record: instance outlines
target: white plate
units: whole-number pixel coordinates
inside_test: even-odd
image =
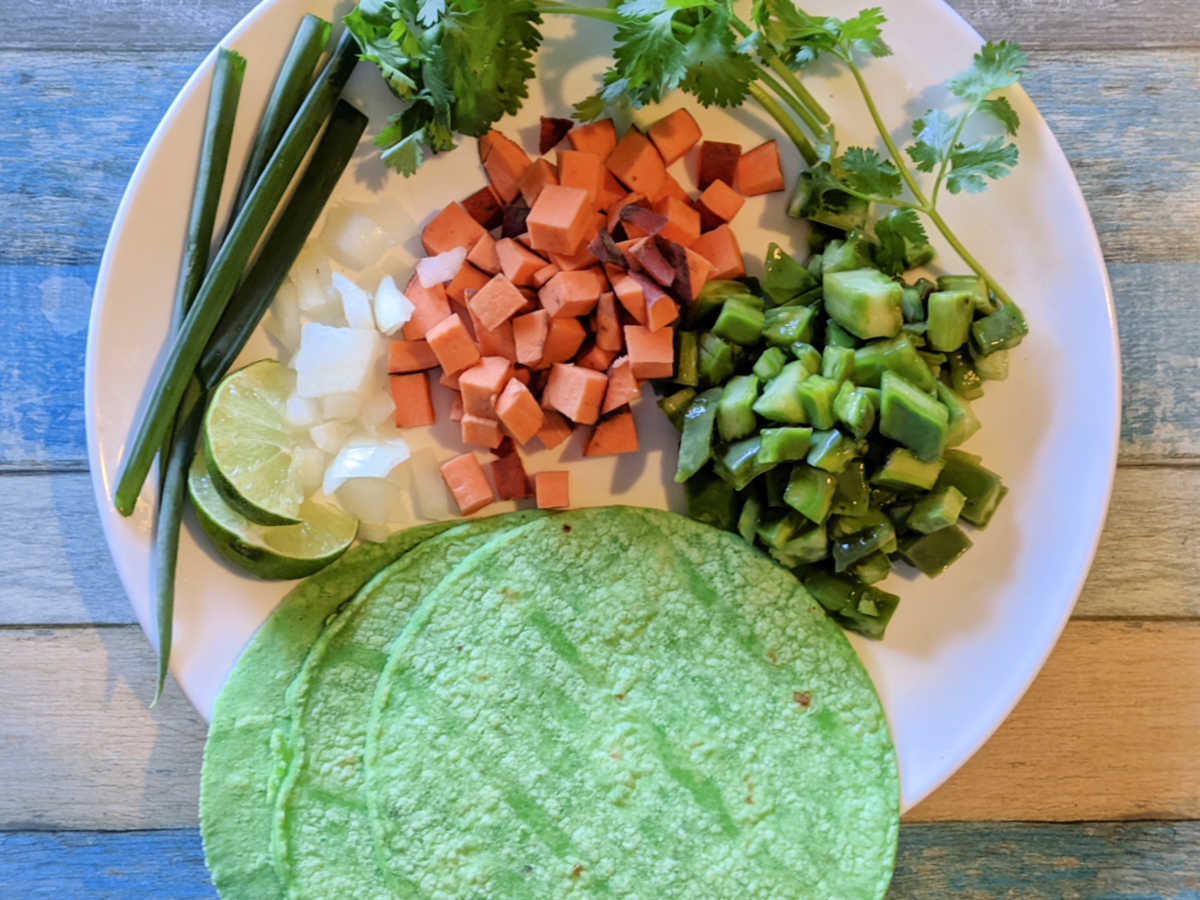
[[[977,547],[938,580],[892,581],[904,599],[882,644],[854,639],[883,696],[899,756],[905,809],[942,782],[981,745],[1019,699],[1053,646],[1084,581],[1105,515],[1116,456],[1120,384],[1115,318],[1103,260],[1085,204],[1063,153],[1027,96],[1009,92],[1022,120],[1019,167],[979,198],[945,198],[945,216],[1026,311],[1032,334],[1013,355],[1013,375],[976,405],[985,428],[968,446],[1005,477],[1012,490],[988,530],[971,534]],[[123,583],[142,625],[149,630],[150,491],[127,520],[116,514],[109,500],[119,457],[164,341],[211,70],[211,56],[189,80],[155,132],[123,197],[100,268],[87,350],[86,411],[91,470],[103,526]],[[250,580],[225,567],[196,538],[194,522],[182,536],[172,670],[186,693],[205,716],[242,646],[291,585]],[[892,0],[885,34],[897,54],[867,63],[866,72],[890,128],[901,129],[940,95],[935,86],[967,65],[980,37],[940,0]],[[388,264],[400,276],[417,248],[417,225],[449,200],[464,196],[484,183],[471,140],[432,162],[408,182],[386,172],[366,147],[346,173],[333,199],[376,205],[405,239]],[[534,144],[538,114],[568,115],[570,101],[588,94],[610,43],[606,25],[551,17],[549,41],[539,61],[542,77],[520,117],[499,127]],[[643,442],[653,449],[638,459],[579,461],[577,448],[567,450],[576,502],[666,506],[671,431],[645,399],[638,414]],[[249,58],[230,173],[237,173],[279,61],[301,12],[331,15],[327,4],[294,0],[265,0],[224,41]],[[843,144],[874,142],[874,132],[848,79],[816,74],[806,82],[834,114]],[[797,230],[782,214],[782,194],[749,200],[736,225],[743,247],[756,263],[772,235],[796,244]],[[777,133],[756,107],[732,112],[694,109],[708,137],[751,145]],[[372,115],[371,134],[394,108],[372,65],[357,70],[346,95]],[[856,7],[829,0],[822,11],[846,13]],[[557,452],[532,459],[533,470],[552,464]],[[799,167],[794,152],[785,159],[789,183]],[[949,270],[963,270],[951,255],[939,257]]]

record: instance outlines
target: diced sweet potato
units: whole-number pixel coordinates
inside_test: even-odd
[[[713,269],[708,277],[714,279],[728,279],[740,277],[746,273],[743,257],[732,229],[727,225],[722,225],[703,234],[691,244],[690,249],[704,258],[711,264]]]
[[[553,263],[549,263],[534,273],[533,280],[534,286],[539,288],[544,285],[560,271],[559,267]]]
[[[459,203],[454,202],[449,204],[432,219],[423,229],[421,235],[422,246],[427,256],[433,256],[460,247],[470,248],[486,230]]]
[[[604,179],[600,193],[597,199],[597,208],[608,213],[626,195],[626,191],[619,181],[605,168]]]
[[[563,363],[573,358],[578,351],[586,337],[586,332],[579,320],[572,318],[550,318],[540,366],[548,366],[555,363]]]
[[[712,182],[719,179],[728,184],[734,183],[737,164],[742,154],[740,144],[705,140],[700,144],[698,166],[698,185],[701,190],[707,189]]]
[[[655,212],[666,218],[666,224],[657,232],[663,237],[686,246],[701,235],[701,220],[700,213],[688,203],[671,196],[666,196],[655,205]]]
[[[603,227],[603,215],[598,213],[596,219],[586,232],[588,238],[574,254],[562,254],[554,252],[547,253],[550,259],[561,271],[570,271],[587,268],[596,264],[598,260],[591,248],[591,243]]]
[[[425,340],[393,340],[389,342],[388,369],[389,374],[398,374],[416,372],[432,368],[438,364],[436,357]]]
[[[686,109],[680,108],[655,122],[648,130],[647,134],[659,152],[665,164],[670,165],[687,153],[701,138],[701,130],[692,115]]]
[[[675,269],[660,251],[656,242],[650,237],[637,239],[627,250],[628,254],[636,259],[641,269],[657,282],[665,288],[669,288],[675,279]]]
[[[538,472],[534,476],[534,485],[537,507],[541,509],[564,509],[569,507],[569,473],[565,470]]]
[[[524,444],[534,437],[542,427],[544,414],[536,399],[526,386],[515,378],[510,378],[495,403],[496,414],[504,426],[518,443]]]
[[[474,415],[495,418],[495,400],[512,375],[513,367],[511,360],[498,356],[482,357],[475,365],[461,372],[459,376],[459,389],[461,393],[465,412]]]
[[[647,318],[646,327],[653,332],[665,327],[675,322],[679,314],[679,305],[664,292],[654,297],[647,299]]]
[[[531,374],[530,370],[519,365],[515,365],[512,377],[528,387],[530,386],[531,378]]]
[[[483,288],[491,277],[468,263],[464,263],[457,274],[445,287],[447,297],[459,304],[463,304],[468,293],[477,291]]]
[[[580,424],[593,424],[598,417],[607,382],[607,374],[571,364],[557,363],[552,369],[545,390],[545,398],[552,407],[573,421]]]
[[[525,202],[523,197],[519,195],[503,208],[502,214],[501,237],[514,238],[526,232],[526,222],[530,209],[529,205]]]
[[[479,150],[480,158],[492,187],[503,202],[508,205],[519,194],[519,180],[531,163],[527,154],[513,141],[498,131],[493,129],[479,139]]]
[[[428,330],[446,318],[452,312],[443,286],[439,284],[425,289],[414,274],[404,288],[404,294],[414,306],[412,315],[402,328],[402,336],[407,340],[419,340],[426,337]]]
[[[428,331],[426,338],[430,347],[444,371],[448,373],[458,373],[477,362],[480,358],[478,349],[462,320],[457,314],[451,314]]]
[[[644,292],[640,283],[629,274],[623,273],[610,281],[614,293],[617,300],[630,316],[639,323],[646,324],[646,305]]]
[[[710,279],[713,271],[713,265],[704,257],[690,248],[685,248],[685,267],[678,273],[674,288],[677,296],[683,300],[690,301],[695,300],[699,295],[706,281]]]
[[[480,270],[490,275],[495,275],[501,271],[500,262],[496,250],[496,240],[488,233],[484,233],[476,242],[469,252],[466,260]]]
[[[468,452],[449,460],[441,465],[440,470],[444,481],[459,509],[461,514],[468,515],[490,504],[495,498],[482,467],[473,453]]]
[[[746,196],[754,196],[784,190],[785,185],[776,141],[772,139],[765,142],[742,155],[737,162],[733,184],[737,191]]]
[[[518,182],[518,186],[525,201],[531,208],[545,186],[559,183],[555,168],[547,159],[538,158],[528,167]]]
[[[596,346],[604,350],[619,352],[623,347],[623,338],[616,306],[615,294],[610,291],[601,292],[593,317],[592,328],[595,338]]]
[[[652,332],[646,327],[638,325],[626,325],[624,329],[625,340],[633,377],[638,380],[654,378],[668,378],[674,374],[674,328],[668,327]]]
[[[576,252],[589,238],[587,231],[593,220],[593,207],[583,189],[551,185],[544,189],[532,207],[526,221],[533,249],[570,255]]]
[[[589,314],[595,306],[606,285],[606,281],[601,271],[595,268],[559,272],[539,290],[538,295],[543,308],[553,317],[577,317]]]
[[[459,389],[458,376],[458,372],[450,373],[443,371],[439,379],[439,384],[452,390],[457,393]],[[461,397],[458,398],[461,405]]]
[[[476,342],[482,356],[499,356],[516,362],[515,344],[511,319],[503,323],[496,330],[487,330],[468,308],[467,313],[470,319]]]
[[[618,143],[614,121],[610,118],[597,121],[576,127],[568,132],[567,138],[573,149],[594,154],[602,158],[606,157]]]
[[[462,443],[490,448],[496,448],[500,443],[503,436],[501,432],[499,423],[496,419],[485,416],[479,416],[466,412],[464,400],[464,412],[460,423]]]
[[[570,119],[541,116],[539,126],[539,154],[546,154],[558,144],[574,126],[574,121]]]
[[[457,423],[461,423],[464,412],[462,399],[460,394],[456,393],[453,396],[449,416],[451,421]]]
[[[744,204],[744,197],[722,180],[717,178],[702,192],[697,201],[697,207],[700,213],[702,230],[709,230],[732,221]]]
[[[653,196],[660,190],[667,174],[663,160],[651,141],[638,130],[631,128],[620,140],[606,159],[606,167],[629,190]]]
[[[594,207],[598,204],[600,194],[603,188],[606,169],[603,157],[581,151],[560,149],[557,153],[557,175],[558,183],[564,186],[582,188],[587,194],[589,203]]]
[[[535,367],[541,365],[547,339],[550,321],[550,315],[544,310],[538,310],[516,317],[512,320],[514,342],[517,362],[526,366]]]
[[[502,224],[502,204],[493,189],[486,185],[461,201],[463,207],[473,219],[486,229],[492,229]]]
[[[422,371],[403,374],[393,374],[389,376],[389,384],[395,408],[395,423],[397,428],[402,428],[433,425],[435,420],[427,373]]]
[[[488,330],[494,331],[505,321],[522,310],[526,304],[526,300],[509,279],[502,274],[495,276],[481,289],[470,297],[467,302],[469,309]]]
[[[546,449],[553,449],[569,438],[573,432],[573,428],[569,421],[554,409],[543,409],[543,424],[536,435]]]
[[[665,197],[672,197],[686,203],[691,203],[691,199],[688,193],[670,173],[668,173],[661,188],[657,195],[653,198],[656,202]]]
[[[636,452],[639,448],[633,413],[628,409],[624,409],[600,420],[594,428],[585,445],[583,452],[583,456],[601,456]]]
[[[635,204],[631,204],[623,207],[620,212],[620,219],[628,237],[632,239],[659,234],[668,223],[666,216],[651,209]]]
[[[626,206],[641,206],[648,209],[650,202],[644,194],[637,192],[623,193],[623,195],[608,211],[606,219],[606,228],[610,233],[615,232],[623,222],[622,213]]]
[[[547,265],[546,260],[516,240],[509,238],[503,238],[495,243],[495,249],[502,273],[516,286],[531,286],[535,284],[534,274]]]
[[[601,409],[601,414],[606,414],[619,407],[631,403],[640,396],[640,386],[633,375],[632,364],[628,355],[615,358],[608,370],[608,381],[604,398]]]
[[[606,373],[616,355],[616,351],[606,350],[600,347],[593,341],[580,352],[575,359],[575,364],[596,371]]]
[[[532,492],[532,488],[519,454],[515,450],[502,454],[488,464],[498,499],[503,500],[517,500],[527,498]]]

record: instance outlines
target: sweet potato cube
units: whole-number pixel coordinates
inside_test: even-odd
[[[616,355],[616,351],[606,350],[600,347],[594,341],[575,358],[574,364],[600,372],[606,372]]]
[[[483,357],[474,365],[461,372],[459,376],[459,389],[463,399],[464,411],[469,414],[491,418],[495,418],[495,400],[512,375],[513,367],[511,360],[498,356],[494,357]]]
[[[539,153],[544,154],[561,142],[568,132],[573,128],[575,123],[572,119],[541,116],[539,124]]]
[[[595,426],[585,445],[583,452],[584,456],[601,456],[636,452],[639,448],[633,413],[628,409],[624,409],[600,420]]]
[[[484,233],[476,242],[469,252],[466,261],[489,275],[495,275],[501,271],[500,261],[496,249],[496,240],[488,233]]]
[[[433,256],[460,247],[470,248],[486,230],[458,202],[453,202],[448,205],[426,224],[421,233],[421,244],[427,256]]]
[[[495,192],[489,185],[486,185],[461,201],[463,207],[473,219],[486,229],[490,229],[501,226],[503,219],[503,206]]]
[[[596,346],[602,349],[618,353],[623,347],[623,337],[617,311],[615,294],[610,291],[601,292],[593,317],[593,330],[595,337]]]
[[[701,235],[689,248],[707,260],[714,267],[709,277],[713,279],[728,279],[740,277],[746,273],[744,260],[735,236],[729,225],[722,225]]]
[[[542,362],[550,324],[550,315],[544,310],[534,310],[536,311],[515,317],[512,321],[516,358],[518,363],[533,367],[539,366]]]
[[[701,229],[709,230],[732,221],[744,204],[744,197],[722,180],[717,178],[702,192],[697,201],[697,205],[701,220]]]
[[[733,184],[737,191],[746,196],[754,196],[784,190],[785,185],[776,141],[772,139],[765,142],[742,155],[737,162]]]
[[[516,240],[509,238],[504,238],[496,242],[495,249],[502,273],[516,286],[530,286],[535,284],[534,276],[537,271],[547,265],[546,260]]]
[[[581,151],[560,149],[557,153],[557,175],[558,183],[564,186],[582,188],[587,194],[589,203],[594,207],[598,204],[599,197],[604,185],[604,177],[607,172],[603,157]]]
[[[505,321],[522,310],[526,304],[526,299],[508,278],[502,274],[495,276],[482,288],[471,296],[467,301],[468,308],[488,330],[495,330]]]
[[[544,414],[536,399],[526,386],[515,378],[510,378],[496,401],[495,408],[496,414],[504,426],[518,443],[525,444],[542,428]]]
[[[450,420],[456,423],[461,423],[464,412],[461,394],[455,393],[453,397],[449,414]]]
[[[583,189],[551,184],[545,188],[531,208],[526,221],[533,249],[570,255],[576,252],[588,239],[587,230],[593,219],[593,206],[588,200],[587,193]]]
[[[567,138],[573,149],[578,151],[590,153],[603,158],[607,157],[617,145],[617,138],[616,131],[612,118],[607,118],[576,127],[568,132]]]
[[[490,504],[495,498],[482,467],[473,453],[468,452],[449,460],[441,465],[440,470],[444,481],[462,514],[469,515]]]
[[[597,221],[594,232],[589,228],[590,237],[579,249],[576,253],[570,255],[551,252],[548,255],[552,262],[557,266],[560,271],[572,271],[588,268],[597,264],[598,260],[589,245],[597,232],[603,227],[601,223]]]
[[[535,287],[539,288],[543,286],[560,271],[559,267],[553,263],[549,263],[533,274],[533,283]]]
[[[710,278],[714,269],[712,264],[704,257],[690,248],[685,248],[685,264],[681,272],[677,273],[677,277],[674,287],[677,296],[686,301],[693,301],[698,297],[704,285]]]
[[[654,378],[668,378],[674,374],[674,328],[666,327],[652,332],[648,328],[638,325],[628,325],[624,327],[625,340],[633,377],[638,380]]]
[[[545,186],[560,183],[554,166],[546,159],[539,158],[530,165],[518,181],[518,186],[526,203],[532,207],[538,197]]]
[[[596,204],[599,209],[606,212],[614,208],[627,193],[622,185],[606,168],[604,174],[604,180]]]
[[[622,213],[626,206],[640,206],[647,207],[651,204],[644,194],[636,192],[624,193],[624,194],[608,211],[606,219],[606,228],[610,233],[615,232],[618,226],[624,224]]]
[[[482,356],[498,356],[516,362],[514,333],[511,320],[504,322],[496,330],[487,330],[468,308],[468,313],[472,324],[476,342]]]
[[[565,362],[573,358],[586,338],[586,331],[579,319],[569,318],[550,318],[546,341],[540,365],[544,367],[557,363]]]
[[[701,130],[690,112],[681,107],[651,125],[647,133],[666,164],[670,165],[687,153],[701,139]]]
[[[545,398],[552,407],[573,421],[580,424],[592,424],[597,420],[607,384],[607,377],[604,373],[569,364],[556,363],[552,369],[545,390]]]
[[[728,184],[734,184],[737,164],[742,154],[740,145],[735,143],[707,141],[700,143],[698,166],[698,185],[701,190],[707,189],[712,182],[719,179]]]
[[[423,340],[412,341],[404,340],[393,340],[389,342],[388,363],[388,374],[398,374],[422,371],[437,366],[438,362],[427,342]]]
[[[466,412],[464,400],[464,412],[460,423],[461,433],[461,439],[463,443],[489,448],[494,448],[499,445],[503,437],[499,423],[496,419],[485,416],[479,416]]]
[[[634,320],[641,324],[645,324],[647,320],[645,296],[641,284],[629,274],[623,274],[611,281],[611,285],[616,298],[622,306]]]
[[[448,373],[458,373],[477,362],[480,357],[477,347],[461,318],[456,314],[451,314],[428,331],[425,338],[443,370]]]
[[[479,155],[491,185],[503,203],[508,204],[520,193],[519,180],[531,163],[529,157],[516,143],[498,131],[493,129],[479,139]]]
[[[540,509],[564,509],[569,507],[569,473],[565,470],[538,472],[534,476],[534,487],[537,506]]]
[[[640,192],[648,196],[655,196],[661,188],[667,174],[663,160],[651,141],[639,131],[631,128],[620,140],[606,159],[606,166],[618,180],[630,190]]]
[[[439,379],[439,384],[457,393],[459,389],[458,372],[448,373],[443,371]],[[461,397],[457,397],[457,398],[461,403]]]
[[[691,199],[688,193],[669,172],[665,179],[662,187],[658,193],[654,198],[655,203],[665,197],[672,197],[686,203],[691,203]]]
[[[543,408],[543,424],[536,435],[546,449],[552,449],[558,446],[568,439],[574,431],[571,423],[555,410]]]
[[[595,268],[559,272],[539,290],[538,295],[543,308],[553,317],[577,317],[589,314],[595,306],[606,285],[606,281],[601,271]]]
[[[464,304],[468,292],[475,292],[482,289],[490,279],[489,275],[481,271],[468,263],[464,263],[453,279],[444,286],[448,298],[459,304]]]
[[[647,298],[647,316],[646,327],[651,331],[656,331],[673,323],[678,318],[679,309],[674,300],[664,293],[660,293],[652,298]]]
[[[527,498],[533,491],[519,455],[514,449],[511,453],[502,453],[488,464],[498,499],[503,500],[515,500]]]
[[[531,372],[530,370],[519,365],[515,365],[513,373],[513,378],[519,381],[527,387],[530,387],[531,377]]]
[[[405,323],[402,329],[402,337],[407,340],[419,340],[425,337],[428,330],[446,318],[451,312],[444,286],[437,284],[430,288],[424,288],[414,274],[404,288],[404,293],[413,305],[414,309],[409,321]]]
[[[619,407],[630,403],[640,396],[640,385],[633,375],[632,364],[628,356],[624,355],[616,358],[608,369],[608,381],[604,398],[601,409],[601,414],[606,414]]]
[[[435,421],[428,376],[424,371],[404,374],[394,374],[389,376],[389,385],[395,408],[395,423],[397,428],[401,428],[432,425]]]
[[[676,276],[675,268],[663,255],[654,239],[647,237],[639,239],[629,246],[627,253],[638,262],[640,269],[664,287],[670,287]]]
[[[667,221],[658,233],[664,238],[686,246],[701,235],[701,217],[699,212],[688,203],[673,196],[666,196],[655,204],[655,212],[665,217]]]

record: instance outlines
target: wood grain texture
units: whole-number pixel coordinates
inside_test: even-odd
[[[1191,0],[1159,0],[1132,3],[1127,0],[947,0],[987,40],[1015,40],[1027,48],[1048,49],[1082,49],[1200,47],[1200,6]]]
[[[908,815],[908,821],[984,820],[1050,821],[1200,818],[1200,773],[1196,749],[1200,744],[1200,620],[1166,622],[1072,621],[1032,688],[991,740],[950,780]]]

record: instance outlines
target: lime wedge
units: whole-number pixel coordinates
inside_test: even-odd
[[[295,384],[295,375],[288,367],[274,360],[260,360],[228,375],[213,393],[203,422],[204,446],[214,486],[231,508],[255,524],[279,526],[299,523],[303,494],[299,475],[293,462],[296,441],[285,415],[286,401]]]
[[[264,526],[251,522],[230,507],[216,488],[203,451],[199,450],[189,472],[189,493],[201,527],[224,558],[257,576],[269,579],[295,579],[310,575],[336,560],[355,540],[358,522],[337,507],[306,499],[299,506],[300,522],[294,525]]]

